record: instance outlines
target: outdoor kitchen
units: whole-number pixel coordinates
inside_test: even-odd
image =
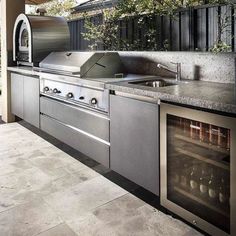
[[[0,122],[0,235],[21,236],[27,235],[52,236],[111,236],[161,235],[166,236],[210,235],[219,236],[236,234],[236,193],[234,183],[236,176],[236,114],[235,5],[234,1],[143,1],[123,0],[119,1],[101,0],[90,1],[58,0],[18,0],[1,0],[1,62],[2,88]]]

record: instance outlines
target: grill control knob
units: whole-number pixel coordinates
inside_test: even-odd
[[[62,92],[60,91],[56,88],[54,88],[53,91],[53,93],[58,94]]]
[[[94,105],[96,105],[98,102],[96,98],[92,98],[91,100],[91,104]]]
[[[49,87],[45,86],[47,87],[44,87],[44,92],[48,92],[50,90]]]
[[[67,98],[72,99],[74,97],[73,92],[72,94],[71,92],[67,94]]]

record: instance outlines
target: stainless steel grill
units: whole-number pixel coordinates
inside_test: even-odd
[[[115,79],[118,75],[120,77],[123,70],[122,64],[118,53],[108,52],[53,52],[40,63],[38,70],[40,70],[40,91],[41,95],[40,102],[40,121],[41,129],[59,139],[83,153],[106,166],[109,167],[110,144],[109,133],[110,120],[109,117],[109,90],[105,88],[105,82],[111,78]]]
[[[81,78],[111,78],[115,77],[118,73],[122,72],[122,64],[118,53],[108,52],[75,52],[53,52],[48,56],[40,63],[40,67],[42,71],[56,72],[62,74],[68,74],[80,77]]]
[[[53,52],[40,63],[38,68],[41,72],[40,80],[41,86],[40,90],[42,95],[76,105],[82,106],[86,106],[87,108],[102,112],[108,112],[108,98],[109,92],[105,88],[104,83],[95,80],[99,78],[115,78],[123,73],[123,67],[118,53],[114,52]]]

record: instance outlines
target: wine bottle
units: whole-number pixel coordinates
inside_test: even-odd
[[[223,173],[220,180],[219,189],[219,201],[221,205],[226,206],[229,204],[230,190],[229,185],[229,181],[227,181],[227,176],[224,174]]]
[[[201,170],[199,181],[199,190],[201,197],[205,199],[206,197],[207,199],[208,191],[208,184],[209,180],[208,179],[208,175],[206,165],[203,164]]]
[[[188,160],[183,159],[183,164],[184,162],[180,177],[180,184],[182,188],[187,189],[189,185],[188,186],[189,180],[188,182],[189,176],[189,165],[187,161]]]
[[[200,140],[200,128],[201,130],[200,126],[200,122],[195,121],[191,121],[190,126],[190,136],[193,140],[194,139]]]
[[[210,173],[210,178],[208,184],[208,195],[210,202],[214,204],[216,203],[218,198],[217,183],[217,179],[215,175],[215,173],[213,169],[213,167],[210,171],[211,175]]]
[[[205,123],[201,123],[200,128],[201,128],[200,133],[200,141],[202,142],[209,143],[209,125]]]
[[[179,184],[180,180],[180,171],[181,167],[179,158],[174,158],[171,164],[171,169],[170,167],[171,175],[171,183],[176,186]]]
[[[211,125],[210,132],[210,137],[211,135],[210,140],[210,141],[212,145],[218,146],[219,134],[219,128],[215,126]]]
[[[199,180],[198,167],[197,165],[193,165],[192,169],[191,170],[189,183],[190,185],[190,190],[193,194],[197,194],[199,189]]]
[[[227,129],[223,128],[220,128],[219,141],[219,145],[222,149],[223,148],[227,149]]]

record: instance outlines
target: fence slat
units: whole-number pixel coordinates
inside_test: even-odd
[[[213,6],[207,5],[209,6],[181,11],[177,13],[177,17],[161,16],[156,15],[156,16],[147,17],[142,16],[144,23],[143,25],[138,23],[140,17],[130,17],[127,19],[123,19],[119,21],[119,28],[118,39],[123,40],[130,45],[132,45],[131,50],[137,50],[139,44],[142,50],[154,50],[150,45],[150,36],[148,41],[147,33],[148,31],[148,25],[153,29],[155,29],[155,35],[153,35],[155,43],[155,50],[163,49],[164,41],[168,39],[169,46],[169,50],[176,51],[190,51],[194,50],[207,51],[216,43],[218,38],[221,37],[222,41],[232,46],[233,51],[235,51],[236,45],[236,22],[234,14],[234,8],[229,5],[221,6],[223,5]],[[71,50],[87,50],[92,42],[88,42],[82,35],[86,32],[84,19],[79,19],[68,22],[71,35]],[[224,29],[221,35],[219,35],[219,20],[221,20],[225,18],[227,26]],[[92,17],[91,21],[97,26],[102,20],[102,14]],[[97,48],[99,50],[103,50],[104,46],[100,43]],[[120,48],[122,45],[118,45]]]

